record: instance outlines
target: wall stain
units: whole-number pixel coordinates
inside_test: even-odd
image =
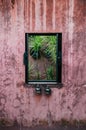
[[[12,6],[12,8],[14,8],[15,2],[15,0],[11,0]]]

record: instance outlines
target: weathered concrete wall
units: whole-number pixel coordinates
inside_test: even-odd
[[[69,120],[75,120],[73,119],[82,120],[86,120],[86,17],[85,13],[86,9],[86,0],[0,0],[0,118],[8,121],[12,121],[12,122],[16,120],[24,125],[31,125],[35,123],[41,123],[46,122],[50,123],[53,121],[57,121],[63,118]],[[63,89],[58,89],[54,88],[53,90],[52,96],[48,97],[44,95],[40,96],[34,95],[32,88],[28,88],[24,86],[25,70],[23,63],[23,55],[25,47],[25,32],[62,32],[63,36],[62,43],[62,53],[63,57],[62,66],[62,75]]]

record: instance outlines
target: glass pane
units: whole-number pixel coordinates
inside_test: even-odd
[[[56,55],[57,45],[57,35],[29,35],[28,40],[28,44],[29,48],[28,53],[28,58],[29,62],[28,67],[28,80],[31,81],[56,81],[56,57],[57,53]]]

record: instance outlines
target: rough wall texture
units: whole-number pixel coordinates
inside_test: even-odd
[[[16,121],[25,125],[32,125],[36,123],[41,123],[46,122],[50,123],[53,121],[57,121],[63,118],[67,120],[86,120],[86,13],[86,0],[0,0],[0,118],[11,122]],[[23,55],[25,47],[25,32],[62,32],[63,37],[62,41],[62,53],[63,57],[62,66],[62,75],[63,89],[55,89],[57,88],[52,89],[53,92],[51,97],[46,97],[45,95],[39,96],[34,95],[33,88],[28,88],[24,86],[25,72],[23,62]]]

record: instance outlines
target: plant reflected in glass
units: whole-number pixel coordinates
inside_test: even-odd
[[[29,81],[52,81],[56,80],[56,60],[57,62],[56,58],[57,42],[57,36],[55,35],[30,35],[28,40],[28,44],[29,48],[28,53],[29,64],[28,68],[29,76],[28,75]]]

